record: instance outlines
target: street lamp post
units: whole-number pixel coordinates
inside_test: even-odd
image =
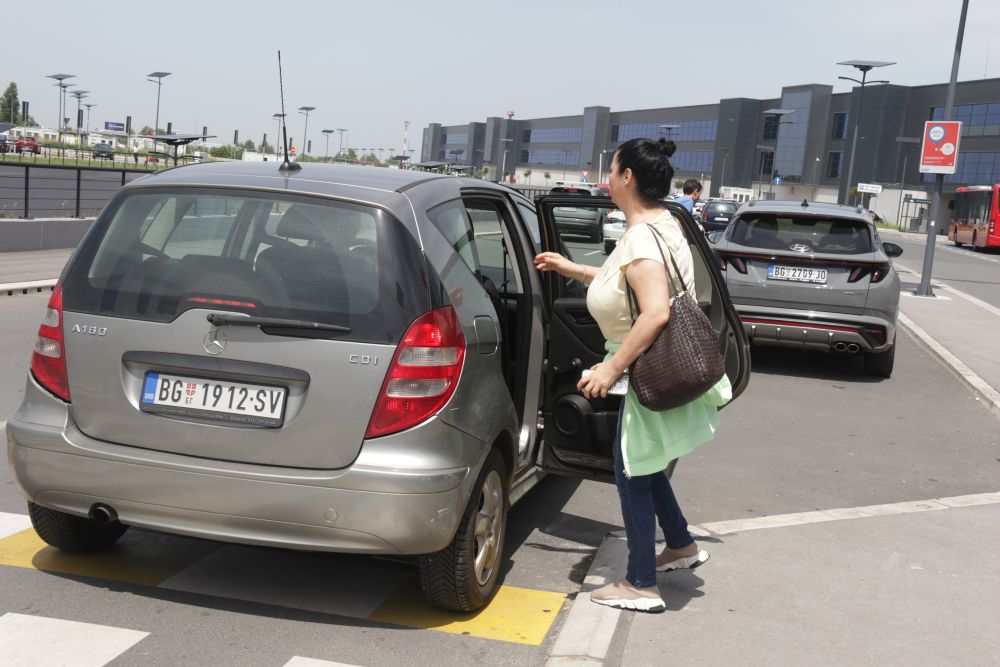
[[[309,112],[317,108],[313,106],[303,106],[298,109],[298,113],[303,113],[305,116],[305,120],[303,138],[302,154],[304,155],[307,153],[308,145],[308,136],[307,136]]]
[[[506,182],[506,161],[509,145],[514,139],[508,138],[500,138],[499,141],[506,144],[503,149],[502,158],[501,175],[500,173],[501,182]]]
[[[276,160],[280,160],[280,152],[282,148],[283,141],[281,129],[283,119],[287,116],[283,113],[276,113],[271,116],[277,121],[277,129],[275,147],[275,154]]]
[[[729,149],[725,148],[723,151],[723,157],[722,168],[720,178],[720,182],[719,187],[717,192],[721,198],[722,195],[722,190],[724,186],[725,171],[727,158],[728,158]]]
[[[79,151],[82,147],[81,131],[82,129],[82,118],[81,109],[82,99],[88,96],[89,91],[83,90],[77,90],[70,94],[77,99],[78,104],[77,123],[76,129],[77,131],[77,150]]]
[[[91,108],[99,105],[92,103],[86,103],[82,105],[87,109],[86,126],[86,130],[89,135],[90,121],[90,116]]]
[[[764,164],[763,157],[765,153],[770,153],[773,155],[775,149],[771,146],[759,144],[755,146],[760,152],[761,155],[760,160],[760,167],[759,171],[760,179],[758,190],[758,200],[762,198],[762,189],[764,177]],[[773,174],[773,156],[772,159],[772,167],[771,171]]]
[[[783,121],[781,118],[795,112],[795,109],[773,108],[765,110],[762,114],[765,118],[775,118],[776,122],[775,141],[780,133],[780,124],[794,124],[790,121]],[[773,191],[773,184],[775,172],[774,156],[776,153],[776,147],[767,147],[767,150],[772,153],[772,167],[769,180],[769,196]],[[761,171],[763,175],[763,161],[762,159]],[[766,139],[764,138],[762,130],[762,139]]]
[[[603,183],[603,159],[606,153],[613,153],[615,149],[602,149],[599,154],[599,158],[598,183]],[[610,162],[609,165],[610,168]]]
[[[343,137],[345,132],[348,132],[348,129],[344,128],[336,128],[335,130],[339,135],[339,143],[337,157],[341,157],[340,156],[343,150]]]
[[[62,138],[62,129],[63,107],[64,94],[65,90],[71,84],[66,84],[65,80],[71,78],[75,78],[75,75],[65,74],[54,74],[46,76],[57,81],[56,85],[59,87],[58,100],[57,134],[57,138],[61,150]],[[27,119],[24,120],[26,125]]]
[[[324,161],[327,161],[329,156],[329,141],[330,135],[336,130],[329,129],[325,129],[320,132],[325,135],[326,141]]]
[[[839,76],[838,79],[848,80],[859,84],[861,88],[859,99],[858,116],[856,120],[852,139],[851,154],[849,161],[847,177],[847,185],[842,204],[847,204],[853,180],[853,168],[855,159],[859,129],[862,118],[864,94],[867,72],[876,67],[883,67],[895,64],[891,62],[852,60],[836,63],[840,65],[850,66],[862,72],[862,79],[860,80],[851,77]],[[870,83],[890,83],[886,80],[877,80]]]
[[[162,83],[162,79],[171,74],[172,73],[157,71],[147,75],[147,81],[149,81],[157,84],[157,97],[156,112],[154,124],[154,135],[160,134],[159,121],[160,102]],[[157,142],[154,138],[154,149]]]

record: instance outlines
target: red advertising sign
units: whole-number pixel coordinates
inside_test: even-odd
[[[919,173],[946,174],[955,174],[958,156],[961,127],[962,122],[954,121],[927,121],[925,124],[919,169]]]

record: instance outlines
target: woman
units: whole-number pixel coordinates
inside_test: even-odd
[[[672,254],[686,286],[695,292],[692,255],[678,222],[659,201],[667,195],[674,171],[668,159],[677,148],[671,140],[634,139],[621,145],[614,154],[609,180],[611,199],[625,213],[627,229],[601,268],[579,265],[556,253],[543,252],[534,259],[538,271],[553,271],[588,284],[587,306],[606,339],[607,356],[577,386],[585,397],[606,396],[609,388],[651,344],[663,326],[668,323],[670,301],[669,274],[651,227],[661,234],[664,254]],[[717,408],[731,399],[731,387],[725,375],[715,387],[688,405],[656,413],[641,406],[631,388],[622,403],[614,446],[615,470],[629,550],[626,578],[593,591],[590,598],[598,604],[647,612],[662,611],[666,608],[656,585],[655,572],[698,567],[710,557],[695,544],[664,471],[670,461],[711,439],[718,424]],[[626,296],[626,280],[636,294],[640,312],[633,323]],[[655,549],[655,527],[658,520],[666,540],[666,548],[657,556]]]

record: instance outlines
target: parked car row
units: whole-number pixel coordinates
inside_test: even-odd
[[[4,136],[0,136],[0,153],[6,153],[10,152],[40,154],[40,147],[36,139],[32,137],[20,137],[13,141],[9,138]]]

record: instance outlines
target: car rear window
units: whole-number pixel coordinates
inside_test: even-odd
[[[716,202],[707,204],[708,210],[712,213],[735,213],[737,209],[737,205],[735,203],[725,202]]]
[[[587,189],[571,187],[555,187],[550,192],[550,194],[570,194],[591,196],[591,192]]]
[[[239,311],[264,317],[301,320],[349,327],[350,333],[307,334],[370,342],[395,343],[414,319],[431,308],[425,263],[414,239],[399,221],[381,209],[339,201],[220,190],[150,188],[124,192],[101,215],[63,280],[64,306],[70,311],[167,323],[191,308]]]
[[[832,217],[789,216],[760,213],[743,215],[736,220],[730,240],[741,245],[763,249],[788,249],[804,252],[835,254],[862,254],[872,252],[872,240],[869,226],[863,221]]]

